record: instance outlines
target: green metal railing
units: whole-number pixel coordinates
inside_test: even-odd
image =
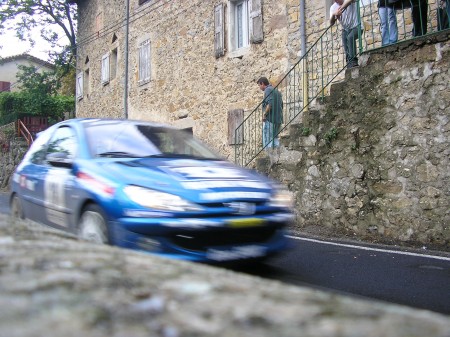
[[[324,91],[328,84],[332,82],[345,68],[345,56],[341,53],[336,53],[341,47],[340,27],[335,25],[327,28],[305,54],[289,71],[275,87],[282,94],[283,100],[283,118],[284,122],[278,133],[270,136],[272,140],[297,118],[301,112],[305,110],[316,98],[325,94]],[[262,132],[263,111],[261,102],[244,120],[235,130],[235,162],[242,166],[247,166],[267,147],[262,144]]]
[[[314,101],[328,94],[330,84],[337,80],[343,79],[343,73],[347,66],[341,36],[342,32],[340,23],[336,23],[322,31],[315,41],[307,51],[300,59],[288,72],[275,87],[281,92],[284,104],[283,115],[284,123],[278,132],[271,135],[272,141],[292,123],[300,119],[300,114],[308,109]],[[398,35],[397,42],[413,39],[426,34],[432,34],[440,30],[448,29],[448,22],[438,18],[443,13],[438,7],[441,0],[436,2],[430,1],[421,9],[416,6],[409,8],[402,7],[395,11],[396,15]],[[268,147],[262,144],[263,120],[262,101],[243,121],[235,130],[235,162],[242,166],[247,166],[254,160]],[[368,4],[369,0],[358,1],[358,11],[361,24],[358,33],[358,43],[357,56],[368,51],[383,47],[380,29],[380,20],[377,5],[378,1],[374,1]],[[415,33],[413,32],[414,24],[411,16],[414,9],[416,17],[420,19],[415,26]],[[421,28],[422,32],[418,32],[417,26]],[[445,1],[450,7],[450,0]],[[311,34],[310,39],[315,35]]]

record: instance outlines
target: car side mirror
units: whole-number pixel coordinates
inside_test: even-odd
[[[55,152],[47,154],[46,159],[49,164],[56,167],[60,167],[71,168],[73,164],[73,162],[72,158],[70,158],[68,154],[64,152]]]

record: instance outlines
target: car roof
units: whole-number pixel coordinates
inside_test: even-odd
[[[164,127],[168,128],[177,129],[177,128],[167,124],[153,122],[141,120],[126,119],[102,118],[73,118],[75,119],[66,120],[65,122],[81,124],[86,125],[98,125],[115,123],[132,124],[136,124],[152,126],[157,127]]]

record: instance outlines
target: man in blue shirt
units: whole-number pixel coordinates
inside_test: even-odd
[[[264,98],[262,103],[263,127],[263,146],[268,153],[272,164],[275,162],[275,148],[279,158],[280,152],[280,144],[278,135],[283,121],[283,102],[281,93],[271,85],[266,77],[260,77],[257,82],[260,88],[264,93]]]

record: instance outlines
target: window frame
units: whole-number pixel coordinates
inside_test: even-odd
[[[250,27],[249,4],[249,0],[241,0],[236,3],[234,12],[235,16],[235,32],[236,50],[250,46]],[[240,6],[242,8],[241,19],[239,16],[239,10]],[[242,40],[241,42],[240,33],[242,33]],[[239,27],[241,26],[242,32],[240,31]]]
[[[250,39],[251,33],[250,31],[251,19],[250,15],[251,11],[251,0],[229,0],[228,12],[229,22],[228,27],[229,35],[229,43],[231,56],[238,56],[244,52],[250,47],[251,43]],[[239,47],[239,24],[238,11],[239,5],[243,5],[242,21],[243,33],[243,44]]]
[[[149,83],[151,80],[151,43],[149,38],[140,43],[139,42],[138,53],[138,85],[143,85]]]
[[[84,86],[84,79],[83,77],[84,71],[81,71],[77,74],[76,79],[76,98],[79,100],[83,98]]]
[[[110,81],[110,73],[111,75],[110,66],[110,51],[102,56],[101,67],[101,81],[102,85],[107,85]]]

